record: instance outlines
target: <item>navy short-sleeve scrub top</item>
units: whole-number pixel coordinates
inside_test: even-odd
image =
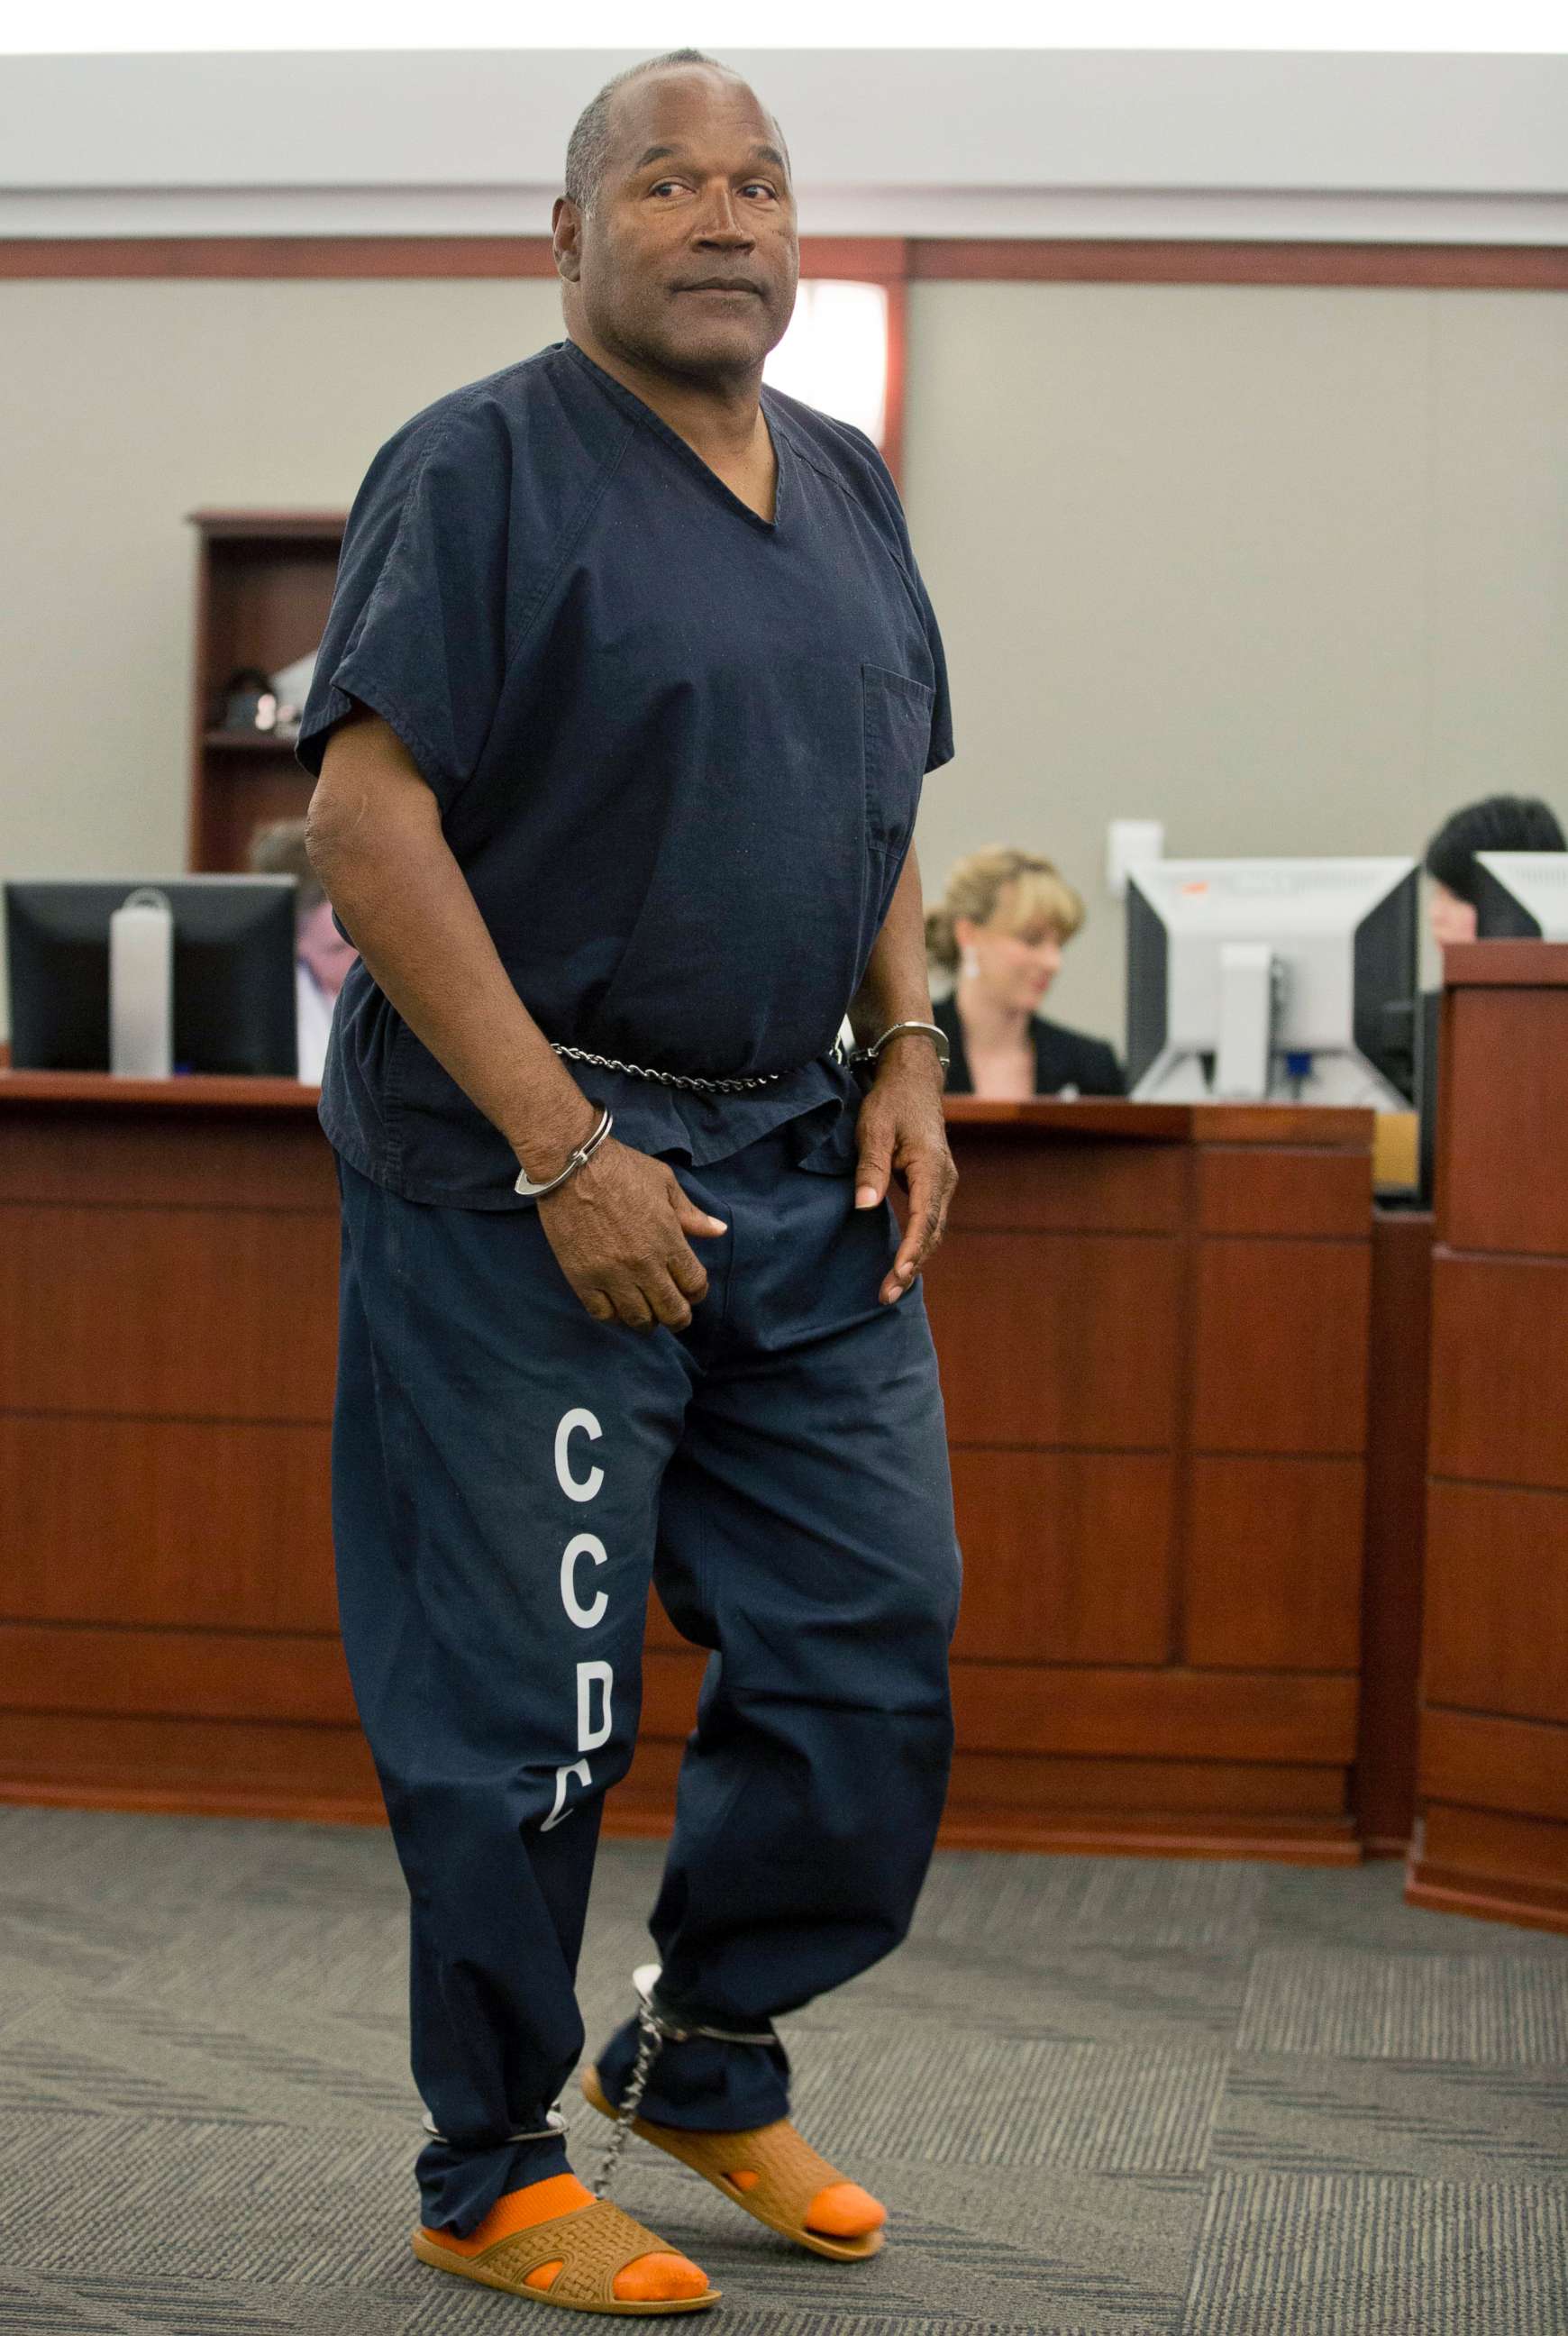
[[[356,700],[380,715],[405,745],[440,803],[443,831],[519,994],[548,1038],[621,1061],[713,1078],[785,1075],[751,1095],[702,1097],[573,1062],[568,1066],[591,1101],[611,1106],[621,1140],[693,1165],[726,1156],[780,1124],[799,1122],[802,1161],[843,1150],[850,1081],[829,1050],[864,972],[910,844],[923,775],[952,754],[943,650],[891,477],[863,434],[767,389],[762,404],[778,459],[775,519],[754,514],[653,412],[568,341],[443,399],[400,431],[377,455],[355,503],[300,737],[300,760],[317,774],[328,734]],[[515,1205],[511,1149],[407,1027],[360,963],[339,997],[324,1083],[321,1118],[336,1150],[363,1173],[414,1201],[485,1208]]]

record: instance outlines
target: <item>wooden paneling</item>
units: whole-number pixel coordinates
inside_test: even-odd
[[[1199,1457],[1192,1466],[1185,1602],[1185,1660],[1196,1667],[1354,1671],[1358,1664],[1364,1492],[1360,1463],[1336,1459]]]
[[[1353,1755],[1356,1686],[1353,1678],[1267,1673],[958,1661],[952,1679],[959,1747],[967,1752],[1051,1754],[1152,1760],[1329,1764],[1349,1761]],[[644,1659],[644,1731],[668,1739],[688,1732],[705,1661],[701,1654],[650,1649]]]
[[[960,1745],[972,1751],[1074,1754],[1154,1759],[1332,1763],[1353,1757],[1356,1688],[1354,1679],[1286,1674],[1065,1668],[1056,1671],[1027,1665],[958,1664],[953,1673]]]
[[[1534,992],[1568,988],[1568,946],[1518,939],[1475,942],[1445,947],[1442,952],[1446,983],[1454,993],[1499,987]],[[1533,1076],[1534,1063],[1522,1066]]]
[[[1054,1824],[1081,1812],[1100,1818],[1125,1813],[1145,1816],[1159,1813],[1185,1818],[1301,1816],[1340,1820],[1345,1808],[1345,1778],[1342,1766],[994,1754],[959,1749],[955,1758],[949,1812],[957,1818],[988,1810],[1047,1816]]]
[[[63,1124],[56,1109],[9,1110],[0,1150],[0,1203],[27,1202],[47,1206],[161,1207],[317,1212],[336,1219],[337,1197],[331,1157],[316,1124],[314,1091],[309,1110],[285,1117],[261,1147],[252,1114],[215,1114],[204,1126],[200,1143],[170,1144],[167,1110],[128,1106],[111,1120],[85,1110]]]
[[[1360,1426],[1344,1422],[1344,1457],[1310,1456],[1328,1406],[1316,1375],[1346,1370],[1365,1240],[1349,1234],[1346,1195],[1366,1178],[1366,1115],[1301,1115],[1102,1102],[953,1108],[953,1137],[965,1176],[954,1234],[931,1268],[928,1290],[944,1372],[969,1594],[954,1671],[960,1744],[949,1840],[1339,1859],[1352,1853],[1346,1799],[1355,1721],[1356,1505],[1340,1489],[1355,1480]],[[287,1083],[0,1080],[0,1370],[14,1409],[0,1413],[0,1478],[17,1488],[5,1514],[0,1660],[26,1684],[0,1713],[0,1792],[152,1806],[365,1816],[377,1806],[333,1628],[326,1475],[334,1340],[336,1221],[329,1156],[302,1091]],[[641,1747],[608,1814],[612,1829],[663,1831],[706,1661],[656,1613],[649,1623]],[[1288,1315],[1295,1377],[1238,1459],[1193,1458],[1189,1388],[1230,1388],[1270,1367],[1272,1321]],[[1260,1529],[1295,1552],[1271,1635],[1228,1611]],[[1183,1604],[1222,1669],[1182,1666]]]
[[[1040,1174],[1037,1153],[1000,1132],[989,1136],[979,1130],[968,1134],[963,1146],[963,1172],[950,1222],[954,1231],[1175,1232],[1182,1222],[1185,1155],[1175,1146],[1066,1141],[1052,1149],[1050,1174]]]
[[[1439,1250],[1434,1267],[1430,1469],[1435,1475],[1543,1487],[1568,1484],[1568,1261],[1459,1257]]]
[[[1402,1852],[1409,1841],[1415,1819],[1417,1712],[1423,1586],[1433,1219],[1426,1212],[1379,1212],[1374,1217],[1361,1644],[1361,1705],[1356,1772],[1356,1805],[1363,1839],[1376,1854]]]
[[[336,1629],[328,1483],[328,1431],[325,1426],[155,1421],[62,1415],[0,1416],[0,1619],[329,1632]]]
[[[1444,1239],[1452,1250],[1568,1255],[1568,1176],[1556,1146],[1562,1130],[1568,1125],[1568,1059],[1562,1044],[1563,1008],[1559,992],[1480,987],[1456,994],[1446,1073],[1473,1101],[1445,1131]],[[1528,1065],[1528,1076],[1516,1075],[1514,1053]],[[1533,1163],[1534,1173],[1520,1173],[1520,1163]]]
[[[1099,1857],[1154,1856],[1344,1866],[1359,1864],[1361,1855],[1348,1818],[1324,1819],[1300,1815],[1233,1816],[1213,1812],[1196,1819],[1161,1812],[1144,1815],[1116,1812],[1098,1820],[1090,1811],[1055,1821],[1044,1813],[1029,1818],[1009,1811],[965,1813],[950,1806],[939,1829],[938,1844],[943,1849],[1018,1852]]]
[[[654,1736],[646,1730],[639,1737],[629,1772],[607,1796],[602,1830],[609,1835],[625,1837],[665,1837],[669,1833],[677,1784],[684,1746],[682,1740]]]
[[[1400,287],[1561,291],[1568,288],[1568,250],[1558,245],[1499,246],[1202,239],[935,238],[916,239],[910,246],[910,274],[918,280],[950,280]]]
[[[958,1232],[950,1234],[925,1271],[926,1294],[940,1351],[948,1361],[944,1377],[950,1439],[956,1445],[1067,1445],[1095,1448],[1158,1448],[1169,1445],[1174,1426],[1177,1267],[1174,1245],[1150,1239]]]
[[[1515,1923],[1568,1931],[1568,1825],[1527,1816],[1507,1815],[1433,1802],[1424,1812],[1422,1845],[1413,1859],[1406,1893],[1411,1903]]]
[[[255,1720],[236,1722],[93,1713],[54,1713],[0,1708],[0,1799],[358,1822],[381,1822],[384,1809],[369,1752],[356,1725],[324,1726]]]
[[[649,1645],[645,1649],[642,1670],[642,1734],[683,1741],[693,1727],[698,1693],[708,1657],[678,1639],[675,1646]]]
[[[1313,1150],[1228,1148],[1214,1146],[1198,1153],[1198,1227],[1204,1233],[1229,1235],[1366,1238],[1371,1199],[1370,1160],[1359,1153],[1328,1154]]]
[[[1568,1494],[1437,1482],[1432,1488],[1427,1520],[1426,1702],[1568,1724]]]
[[[1475,1713],[1428,1708],[1422,1716],[1420,1756],[1424,1789],[1436,1800],[1550,1821],[1568,1827],[1568,1728]]]
[[[402,236],[321,235],[35,238],[0,238],[0,278],[172,278],[187,280],[394,279],[463,280],[552,278],[557,272],[549,236],[467,234]],[[907,245],[902,238],[807,235],[801,238],[801,274],[898,284],[908,277]]]
[[[1214,1241],[1203,1244],[1198,1267],[1195,1386],[1192,1432],[1194,1448],[1204,1451],[1360,1455],[1366,1433],[1369,1245],[1277,1240],[1264,1242]]]
[[[1436,1252],[1419,1778],[1422,1816],[1407,1887],[1416,1902],[1568,1930],[1568,1206],[1562,1196],[1568,1123],[1568,947],[1541,943],[1477,943],[1445,952],[1437,1171],[1438,1226],[1446,1244]]]
[[[344,1656],[336,1637],[11,1623],[0,1625],[0,1666],[7,1704],[13,1710],[93,1713],[105,1715],[297,1722],[325,1726],[352,1727],[355,1717]]]
[[[1392,287],[1561,291],[1568,289],[1568,252],[1557,245],[1384,243],[1109,238],[921,238],[805,236],[801,239],[802,273],[899,283],[902,279]],[[0,240],[0,278],[339,279],[518,279],[555,274],[548,236],[472,234],[404,236],[346,235],[81,238],[15,238]]]
[[[283,1122],[315,1124],[320,1092],[291,1078],[235,1075],[180,1075],[170,1080],[115,1076],[111,1093],[104,1073],[13,1070],[9,1066],[8,1049],[0,1045],[0,1111],[20,1122],[44,1105],[65,1139],[76,1142],[93,1117],[110,1120],[151,1109],[171,1133],[183,1128],[193,1142],[196,1124],[209,1127],[219,1114],[239,1111],[252,1125],[265,1121],[273,1130]]]
[[[325,1216],[255,1212],[142,1211],[131,1217],[95,1208],[66,1209],[17,1203],[0,1216],[0,1386],[31,1409],[201,1418],[323,1420],[330,1417],[336,1360],[336,1227]]]
[[[959,1449],[951,1459],[959,1545],[977,1552],[969,1569],[955,1651],[959,1657],[1045,1663],[1159,1663],[1165,1660],[1173,1519],[1173,1470],[1164,1457]]]

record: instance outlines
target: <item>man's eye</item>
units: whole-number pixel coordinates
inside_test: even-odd
[[[746,184],[741,191],[748,196],[757,196],[768,200],[776,200],[776,190],[767,182],[754,181]]]

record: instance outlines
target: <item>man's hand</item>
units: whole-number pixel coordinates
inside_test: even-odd
[[[536,1204],[546,1237],[573,1291],[594,1319],[649,1330],[656,1322],[678,1331],[690,1324],[693,1306],[707,1293],[707,1277],[687,1238],[721,1236],[728,1228],[693,1204],[667,1165],[609,1138],[562,1187]]]
[[[871,1208],[884,1201],[894,1172],[906,1185],[910,1205],[906,1229],[892,1267],[879,1293],[881,1303],[891,1304],[905,1293],[942,1237],[958,1174],[948,1146],[941,1105],[942,1070],[932,1046],[917,1033],[893,1040],[882,1056],[875,1081],[862,1105],[857,1124],[858,1157],[855,1207]]]

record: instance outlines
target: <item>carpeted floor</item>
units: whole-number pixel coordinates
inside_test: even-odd
[[[857,1985],[789,2023],[803,2124],[893,2207],[894,2241],[872,2264],[838,2267],[794,2253],[668,2162],[634,2146],[617,2195],[700,2260],[726,2292],[714,2327],[736,2336],[1553,2336],[1568,2331],[1568,1941],[1407,1910],[1396,1865],[1339,1873],[1204,1864],[949,1855],[939,1860],[911,1945]],[[405,2071],[403,1886],[382,1834],[4,1808],[0,1837],[0,2330],[44,2336],[483,2335],[563,2321],[424,2269],[406,2253],[418,2108]],[[590,2038],[624,2006],[658,1852],[622,1843],[604,1849],[584,1971]],[[578,2170],[592,2175],[603,2127],[586,2110]]]

